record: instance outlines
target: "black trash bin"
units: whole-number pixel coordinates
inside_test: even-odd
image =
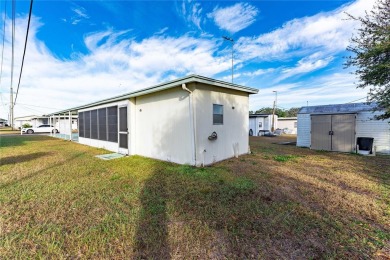
[[[358,137],[357,140],[357,145],[359,146],[359,150],[369,151],[370,154],[372,154],[372,151],[374,138],[368,137]]]

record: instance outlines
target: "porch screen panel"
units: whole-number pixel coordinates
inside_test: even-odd
[[[91,115],[90,111],[86,111],[85,113],[84,111],[84,137],[86,138],[90,138],[91,134],[90,136],[91,124],[90,126],[91,122]]]
[[[97,110],[92,110],[91,113],[91,139],[98,139],[98,117]]]
[[[108,140],[107,135],[107,112],[106,108],[100,108],[102,109],[98,109],[98,130],[99,128],[98,135],[98,139],[101,140],[106,141]]]
[[[79,112],[78,117],[79,122],[78,123],[79,133],[79,137],[84,137],[84,112]]]
[[[118,142],[118,107],[116,106],[112,106],[114,107],[109,107],[107,108],[108,124],[108,141],[114,142]]]

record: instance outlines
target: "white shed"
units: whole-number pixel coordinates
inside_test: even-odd
[[[297,135],[297,117],[279,117],[277,121],[278,121],[278,128],[284,130],[284,133]]]
[[[377,152],[384,153],[390,153],[390,120],[375,120],[373,116],[382,114],[384,112],[378,111],[374,112],[375,104],[359,103],[351,103],[347,104],[343,104],[302,107],[298,113],[298,123],[297,146],[306,147],[317,150],[322,150],[348,152],[355,152],[357,141],[359,137],[373,138],[373,147],[375,147]]]
[[[137,91],[74,108],[58,112],[57,114],[78,111],[79,119],[79,143],[89,145],[128,155],[139,155],[177,163],[201,166],[209,164],[239,155],[248,153],[249,144],[248,131],[249,94],[255,94],[259,90],[196,75],[191,75],[186,77]]]
[[[250,114],[249,117],[249,135],[252,136],[258,136],[262,135],[262,131],[271,131],[272,127],[272,120],[274,120],[274,127],[276,130],[278,127],[278,116],[274,114],[274,119],[272,114]]]

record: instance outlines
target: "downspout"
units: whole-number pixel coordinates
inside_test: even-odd
[[[189,92],[189,107],[190,125],[192,133],[192,145],[193,157],[194,165],[195,167],[197,163],[196,154],[196,147],[195,124],[195,120],[193,108],[193,97],[192,93],[194,93],[185,86],[187,85],[183,83],[182,85],[182,89],[188,92]]]

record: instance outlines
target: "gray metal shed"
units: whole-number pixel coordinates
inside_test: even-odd
[[[356,152],[356,146],[357,138],[362,137],[374,138],[374,146],[377,152],[384,153],[390,153],[390,120],[375,120],[373,116],[383,114],[382,110],[374,111],[376,103],[350,103],[346,104],[326,105],[302,107],[298,113],[298,123],[297,146],[306,147],[316,150],[321,150],[347,152]]]

